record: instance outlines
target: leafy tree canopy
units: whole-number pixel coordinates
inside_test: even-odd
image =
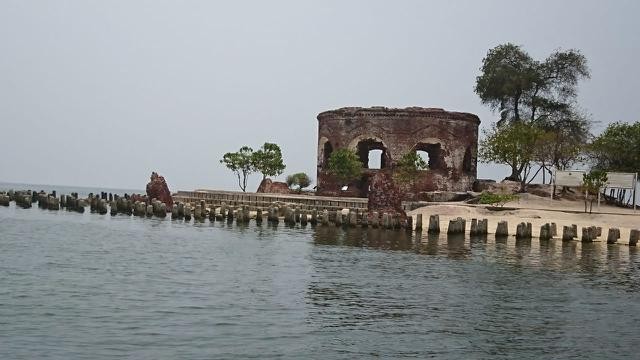
[[[311,183],[309,176],[305,173],[300,172],[302,173],[297,173],[287,176],[286,181],[287,185],[291,188],[293,186],[297,186],[298,188],[298,192],[301,192],[303,188],[304,188],[308,187]]]
[[[558,50],[542,61],[535,60],[519,46],[507,43],[489,50],[480,69],[482,73],[476,79],[475,91],[479,96],[483,104],[489,105],[491,109],[500,111],[502,121],[507,120],[511,121],[534,120],[541,116],[547,116],[560,112],[571,112],[577,93],[577,85],[580,80],[589,78],[590,74],[585,57],[577,50],[572,49],[565,51]]]
[[[576,103],[578,84],[581,80],[590,78],[590,74],[586,58],[577,50],[556,50],[544,60],[540,61],[534,59],[518,45],[506,43],[489,50],[480,69],[481,73],[476,79],[475,91],[483,103],[495,111],[499,111],[500,118],[497,122],[497,128],[492,130],[493,135],[499,133],[498,128],[515,123],[527,123],[544,132],[530,141],[520,138],[521,144],[513,144],[512,149],[530,148],[531,142],[538,145],[535,152],[536,160],[544,174],[551,173],[551,168],[564,169],[581,160],[589,137],[592,123],[588,117],[580,112]],[[512,174],[508,177],[513,180],[527,178],[521,173],[529,168],[523,162],[514,160],[511,152],[512,160],[508,161],[504,159],[495,161],[511,166]],[[500,147],[495,143],[500,137],[484,142],[496,151]],[[505,130],[504,136],[515,136],[514,129]],[[485,151],[486,159],[495,158]],[[504,144],[500,150],[505,150],[508,145]]]
[[[277,176],[283,173],[283,172],[286,167],[283,162],[281,150],[277,144],[265,142],[262,147],[253,153],[252,158],[253,165],[255,170],[263,174],[263,180],[267,177]]]
[[[526,185],[534,162],[538,157],[540,146],[545,137],[545,132],[539,126],[526,123],[514,123],[500,127],[495,126],[491,129],[485,132],[485,137],[480,141],[479,152],[479,156],[480,160],[487,163],[490,162],[507,165],[514,169],[519,176],[511,179],[521,181],[521,191],[525,191]]]
[[[341,148],[343,149],[338,149],[332,152],[329,158],[327,167],[329,172],[333,175],[340,181],[344,183],[358,179],[361,175],[363,166],[359,158],[355,152],[349,149]]]
[[[396,165],[396,171],[394,172],[394,176],[396,181],[402,184],[410,184],[414,182],[420,171],[428,169],[428,164],[414,151],[407,153],[400,159]]]
[[[633,172],[640,172],[640,121],[632,124],[616,122],[609,125],[602,134],[595,138],[589,147],[589,155],[593,163],[595,168],[608,171]]]
[[[253,154],[253,149],[247,146],[243,146],[236,152],[231,152],[224,154],[220,162],[237,175],[239,188],[244,192],[246,191],[247,181],[248,176],[254,171]]]

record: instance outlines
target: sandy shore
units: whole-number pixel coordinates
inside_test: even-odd
[[[594,226],[602,226],[602,236],[597,240],[606,242],[606,238],[609,228],[619,228],[621,232],[621,238],[617,243],[628,244],[630,229],[640,229],[640,208],[636,211],[610,206],[602,205],[598,209],[594,203],[593,214],[584,213],[584,201],[552,200],[529,194],[521,194],[518,201],[507,203],[504,210],[489,210],[486,205],[474,205],[459,203],[447,203],[430,205],[410,211],[408,215],[414,216],[414,224],[416,214],[423,214],[423,227],[427,228],[430,215],[439,215],[441,232],[446,232],[449,220],[461,217],[467,220],[467,232],[472,218],[480,219],[485,218],[489,220],[489,232],[493,234],[499,221],[507,221],[509,226],[509,233],[514,235],[519,222],[528,222],[532,224],[534,239],[539,236],[540,227],[546,223],[556,222],[558,230],[558,235],[562,236],[562,226],[578,225],[578,237],[581,233],[581,227]]]

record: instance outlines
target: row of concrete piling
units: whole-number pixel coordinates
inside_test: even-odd
[[[419,232],[423,230],[422,214],[416,214],[414,226],[412,217],[404,217],[387,213],[360,211],[349,209],[346,213],[341,210],[332,211],[324,210],[320,212],[314,209],[309,211],[285,204],[275,204],[264,210],[258,208],[253,216],[248,206],[234,207],[222,203],[220,207],[207,208],[204,199],[195,205],[182,203],[173,204],[170,209],[163,203],[154,199],[148,202],[136,201],[129,197],[103,193],[99,194],[89,194],[87,199],[80,199],[77,193],[57,196],[56,192],[49,193],[29,191],[11,191],[0,193],[0,206],[9,206],[11,201],[15,201],[17,206],[28,209],[36,202],[41,209],[56,210],[65,209],[82,213],[88,205],[92,213],[116,215],[121,214],[148,217],[156,216],[163,219],[170,213],[172,219],[194,220],[201,222],[205,220],[247,223],[253,218],[259,225],[265,220],[270,223],[277,223],[282,220],[287,225],[327,225],[354,227],[358,226],[388,229],[401,229]],[[469,236],[484,236],[489,234],[488,219],[473,219],[470,224]],[[447,234],[467,234],[467,220],[459,217],[448,221]],[[582,228],[580,239],[583,242],[592,242],[602,236],[602,227],[591,226]],[[558,236],[558,228],[556,223],[546,223],[540,227],[539,240],[549,240]],[[517,225],[515,234],[516,239],[532,239],[532,224],[523,222]],[[578,238],[578,226],[563,226],[561,240],[572,241]],[[496,238],[510,237],[508,222],[499,220],[494,234]],[[440,234],[440,220],[438,215],[430,215],[427,230],[430,234]],[[607,235],[607,243],[612,244],[617,242],[621,236],[619,228],[610,228]],[[630,230],[629,246],[636,246],[640,238],[640,230]]]

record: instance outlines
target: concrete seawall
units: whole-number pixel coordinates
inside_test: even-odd
[[[325,210],[332,211],[346,209],[350,209],[367,210],[367,198],[328,197],[299,194],[276,194],[254,193],[247,193],[228,191],[196,190],[194,191],[179,191],[173,195],[174,201],[186,203],[198,203],[203,199],[207,205],[220,206],[223,202],[230,206],[249,206],[250,210],[265,209],[272,205],[277,203],[286,204],[294,204],[304,210],[311,210],[316,209],[319,211]],[[410,202],[403,203],[403,207],[407,210],[412,209],[415,204]]]

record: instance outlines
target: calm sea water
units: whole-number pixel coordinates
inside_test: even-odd
[[[15,208],[0,207],[0,358],[110,359],[310,358],[329,359],[378,358],[511,359],[639,359],[640,328],[640,252],[627,246],[534,241],[502,243],[427,237],[417,239],[403,232],[321,227],[296,228],[212,223],[193,224],[177,221]]]

